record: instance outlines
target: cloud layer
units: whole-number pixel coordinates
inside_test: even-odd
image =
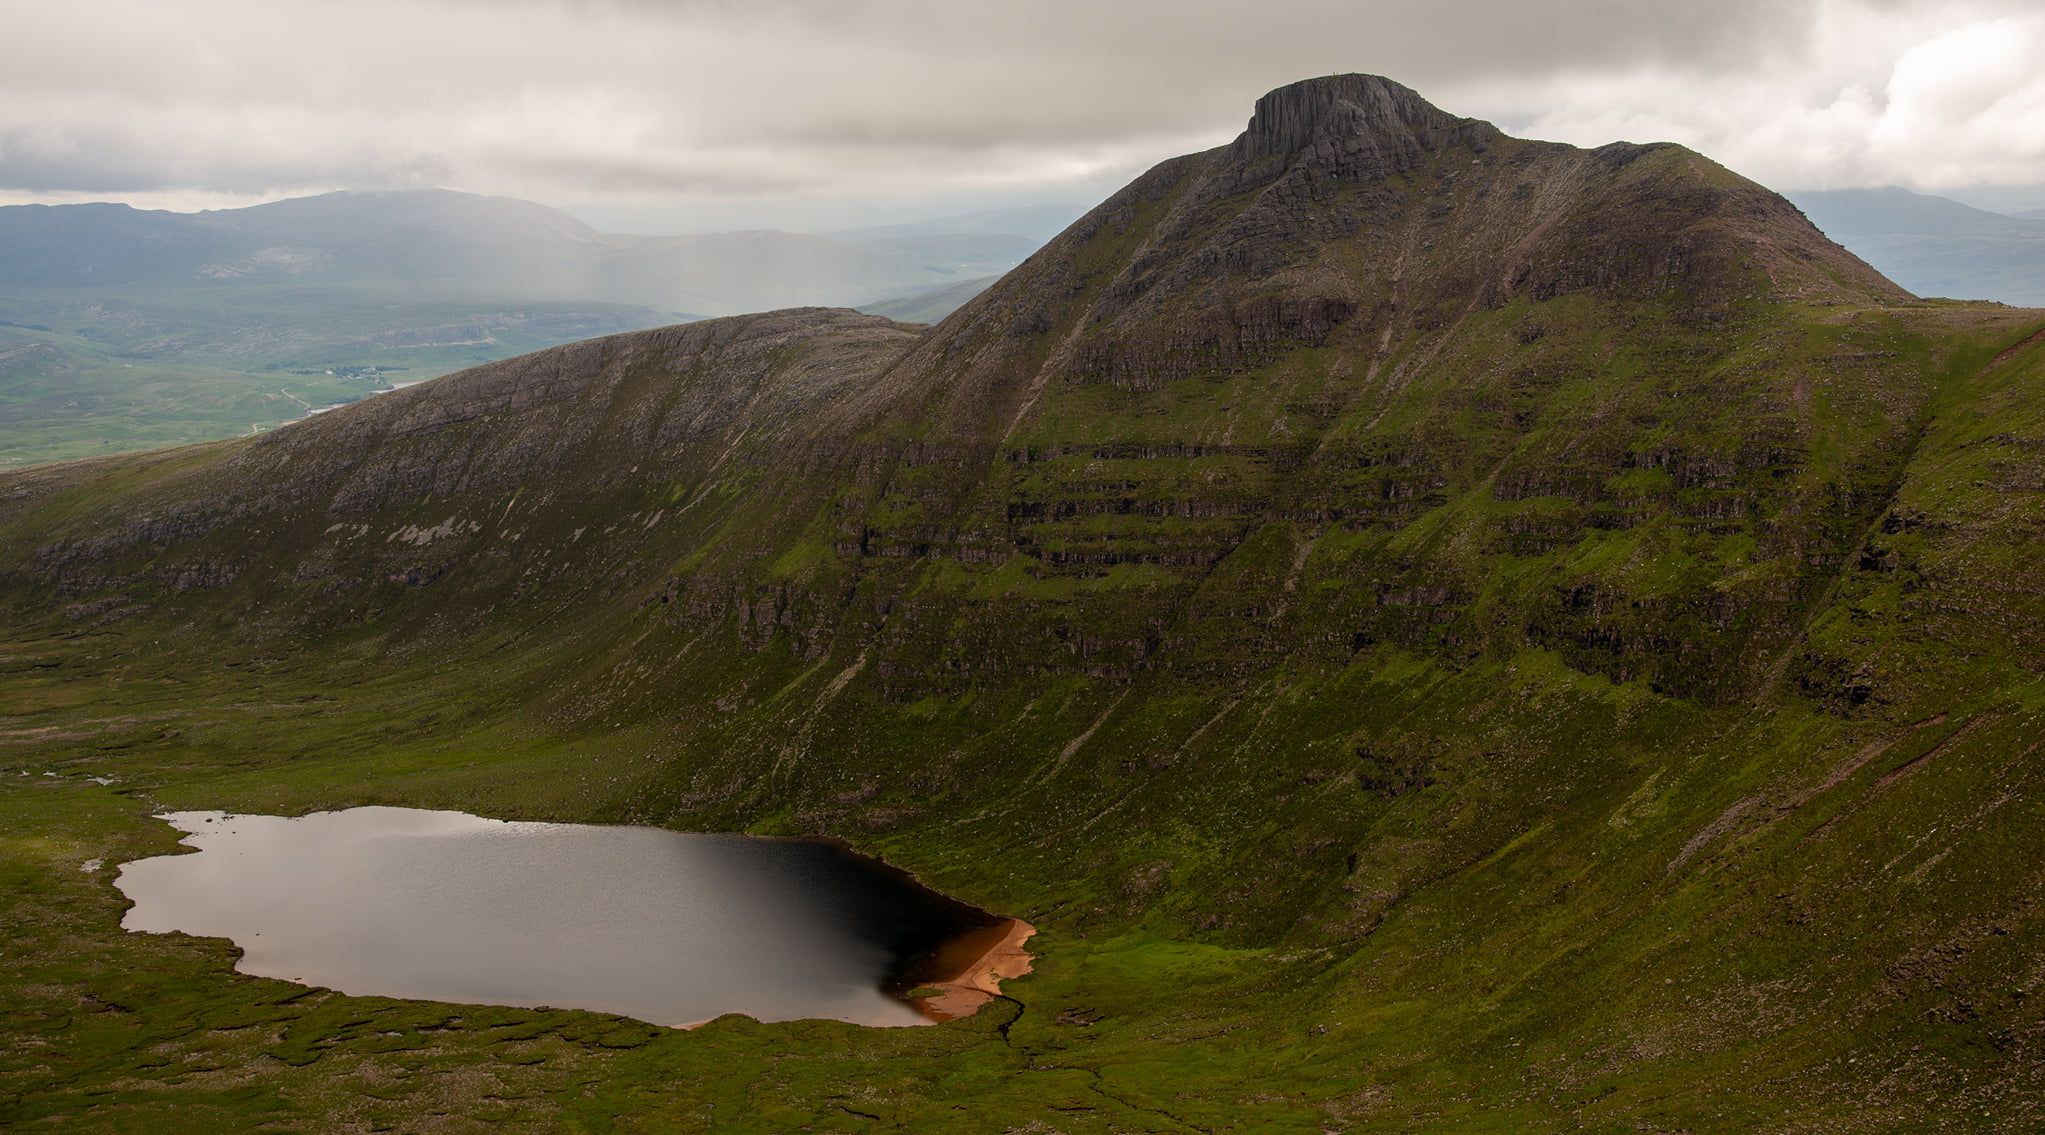
[[[344,2],[89,0],[69,5],[0,1],[0,190],[12,197],[261,196],[337,187],[446,185],[560,201],[1042,190],[1115,179],[1168,155],[1223,142],[1241,128],[1256,94],[1296,78],[1352,69],[1390,74],[1454,112],[1490,118],[1511,131],[1589,144],[1616,139],[1682,141],[1780,188],[1902,184],[1923,188],[2045,183],[2045,12],[2032,0],[1729,0],[1713,5],[1604,0],[1443,0],[1427,5],[1330,0],[1037,0],[1023,5],[940,0],[351,0]]]

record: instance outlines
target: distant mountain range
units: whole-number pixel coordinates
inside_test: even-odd
[[[565,213],[532,202],[438,190],[379,193],[336,193],[231,210],[181,214],[108,204],[0,207],[0,288],[221,287],[239,285],[370,285],[442,299],[629,304],[665,312],[711,316],[800,305],[855,303],[881,295],[936,290],[966,279],[998,274],[1022,260],[1048,237],[1043,209],[1008,210],[826,235],[767,230],[676,236],[635,236],[600,233]]]
[[[723,314],[796,306],[880,303],[899,318],[927,323],[941,318],[1026,257],[1081,210],[1075,206],[1031,206],[825,234],[765,230],[676,236],[602,234],[566,213],[527,201],[431,189],[384,193],[336,193],[239,209],[183,214],[108,204],[0,207],[0,403],[0,465],[91,455],[257,431],[406,382],[576,339]]]
[[[1928,297],[1994,300],[2018,306],[2045,306],[2045,209],[2013,216],[1982,210],[1948,199],[1895,188],[1796,192],[1787,195],[1821,230],[1910,291]]]

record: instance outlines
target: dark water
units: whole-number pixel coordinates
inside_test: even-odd
[[[244,952],[238,970],[363,995],[608,1011],[664,1025],[686,1025],[734,1011],[767,1021],[823,1017],[879,1026],[928,1023],[899,992],[915,962],[993,919],[915,884],[897,872],[828,844],[623,827],[496,821],[453,812],[371,807],[292,818],[189,812],[166,816],[198,851],[125,864],[117,884],[135,904],[122,923],[127,929],[231,938]]]

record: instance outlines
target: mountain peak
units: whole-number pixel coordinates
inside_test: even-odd
[[[1677,145],[1616,143],[1595,150],[1511,137],[1485,121],[1445,113],[1400,83],[1352,73],[1289,84],[1259,98],[1247,129],[1229,146],[1162,162],[1106,201],[940,327],[897,374],[913,386],[956,390],[946,428],[971,436],[990,414],[1020,426],[1047,383],[1061,381],[1152,391],[1195,376],[1231,376],[1265,370],[1304,348],[1361,361],[1357,373],[1391,374],[1403,343],[1425,358],[1446,344],[1511,317],[1495,314],[1571,296],[1618,306],[1652,305],[1687,327],[1717,327],[1738,317],[1758,294],[1784,301],[1865,304],[1905,298],[1905,293],[1827,239],[1777,195]],[[964,381],[958,359],[980,360]]]
[[[1469,121],[1442,112],[1410,88],[1381,76],[1351,73],[1304,80],[1275,89],[1258,99],[1250,123],[1233,147],[1240,158],[1288,157],[1324,139],[1348,138],[1352,140],[1398,138],[1426,141]]]

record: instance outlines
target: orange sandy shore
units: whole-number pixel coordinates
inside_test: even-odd
[[[1000,981],[1031,973],[1033,959],[1023,946],[1036,932],[1034,926],[1019,919],[1005,919],[948,941],[923,969],[923,978],[914,988],[936,990],[936,994],[909,999],[919,1013],[935,1023],[971,1016],[1000,994]],[[693,1030],[717,1018],[712,1018],[673,1025],[678,1029]]]
[[[1030,973],[1033,959],[1023,946],[1036,931],[1033,926],[1019,919],[1007,919],[952,940],[925,970],[929,976],[918,987],[937,990],[936,995],[913,998],[918,1011],[937,1022],[969,1016],[1000,994],[1000,981]]]

